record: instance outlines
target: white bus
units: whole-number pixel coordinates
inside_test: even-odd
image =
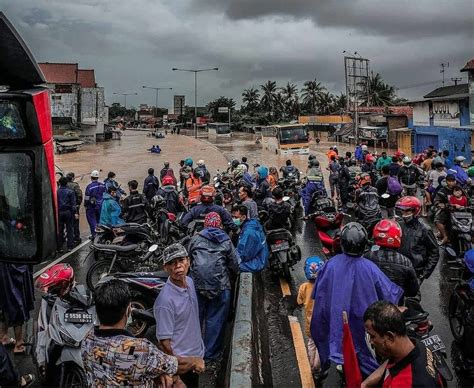
[[[263,148],[275,153],[284,155],[295,154],[309,154],[309,137],[307,127],[306,125],[298,124],[291,124],[289,125],[275,125],[264,127],[262,129],[262,139],[261,143]]]
[[[208,136],[211,137],[222,137],[222,136],[226,137],[230,137],[231,135],[231,131],[229,123],[208,123],[207,126],[208,132]]]

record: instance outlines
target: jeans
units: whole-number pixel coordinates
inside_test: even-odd
[[[59,248],[62,248],[64,241],[64,227],[66,230],[67,248],[71,250],[74,246],[74,213],[71,211],[61,211],[60,209],[58,220],[59,231],[58,240]]]
[[[203,338],[205,349],[204,361],[212,361],[217,359],[220,355],[223,345],[223,332],[230,308],[231,300],[231,289],[221,290],[223,291],[219,295],[211,299],[200,295],[199,290],[197,290],[201,327],[203,330]]]

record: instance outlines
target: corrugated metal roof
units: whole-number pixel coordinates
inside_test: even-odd
[[[48,83],[63,84],[73,84],[78,83],[78,63],[38,63]]]
[[[474,70],[474,59],[470,59],[466,64],[460,71],[463,72],[471,70]]]
[[[469,92],[468,88],[468,84],[467,83],[465,84],[453,85],[442,87],[436,89],[424,96],[424,98],[446,97],[448,96],[455,95],[464,94]]]

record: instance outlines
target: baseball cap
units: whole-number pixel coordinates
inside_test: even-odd
[[[186,249],[183,245],[179,243],[176,243],[169,246],[164,249],[162,257],[163,257],[163,264],[166,264],[178,258],[187,257],[188,253]]]
[[[98,178],[99,176],[99,171],[95,170],[94,169],[91,173],[91,177]]]
[[[456,180],[456,178],[454,174],[447,174],[446,178],[444,179],[452,181]]]

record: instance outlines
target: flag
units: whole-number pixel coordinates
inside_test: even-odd
[[[357,357],[349,325],[346,311],[343,311],[343,341],[342,341],[344,364],[344,372],[346,384],[347,388],[360,388],[362,382],[362,378]]]

